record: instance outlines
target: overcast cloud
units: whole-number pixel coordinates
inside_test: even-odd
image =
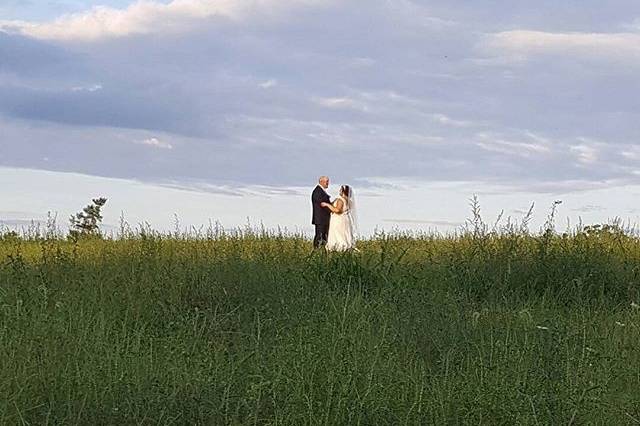
[[[637,104],[640,92],[640,4],[636,1],[549,1],[274,0],[176,0],[161,2],[111,2],[109,6],[80,8],[81,2],[61,2],[45,11],[32,5],[0,7],[0,166],[74,172],[204,188],[208,184],[305,186],[319,174],[339,175],[343,180],[363,185],[403,179],[418,181],[485,181],[533,191],[573,190],[640,183],[640,109]]]

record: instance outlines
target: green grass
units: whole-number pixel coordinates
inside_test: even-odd
[[[82,240],[78,242],[40,238],[27,241],[9,237],[0,240],[0,424],[533,424],[640,424],[640,312],[631,302],[640,302],[640,240],[609,228],[587,230],[569,235],[473,232],[457,236],[379,236],[360,243],[360,253],[332,254],[311,251],[310,242],[295,236],[249,234],[196,239],[147,233],[118,240]]]

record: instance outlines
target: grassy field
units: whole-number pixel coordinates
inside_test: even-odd
[[[28,241],[5,235],[0,245],[0,424],[531,424],[640,424],[640,269],[640,240],[614,228],[587,228],[568,234],[545,232],[534,235],[515,227],[494,233],[482,228],[455,236],[380,235],[359,244],[359,253],[329,254],[311,251],[310,242],[298,236],[251,233],[194,237],[143,232],[120,239],[68,241],[56,238],[33,238]]]

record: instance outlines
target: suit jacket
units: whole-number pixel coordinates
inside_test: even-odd
[[[320,205],[323,202],[330,203],[330,198],[329,196],[320,185],[317,185],[313,192],[311,197],[313,210],[312,219],[312,224],[317,225],[328,225],[330,221],[330,210]]]

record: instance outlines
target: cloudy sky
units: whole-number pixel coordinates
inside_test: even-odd
[[[595,221],[615,216],[637,220],[640,179],[640,1],[546,0],[511,0],[144,0],[0,0],[0,174],[6,182],[0,186],[0,219],[20,221],[53,207],[65,213],[91,197],[83,183],[94,182],[118,207],[163,224],[174,210],[196,221],[230,213],[242,223],[247,216],[270,223],[306,226],[309,207],[305,190],[321,174],[329,174],[335,183],[347,182],[361,190],[369,224],[427,224],[434,226],[463,222],[468,197],[474,193],[493,194],[487,211],[517,212],[536,200],[543,211],[552,199],[575,200],[575,204],[563,204],[565,216],[587,215]],[[127,183],[157,190],[164,206],[151,212],[136,209],[135,204],[144,204],[145,190],[135,194],[123,190]],[[58,181],[67,183],[53,189],[46,185]],[[381,211],[393,204],[395,211]]]

